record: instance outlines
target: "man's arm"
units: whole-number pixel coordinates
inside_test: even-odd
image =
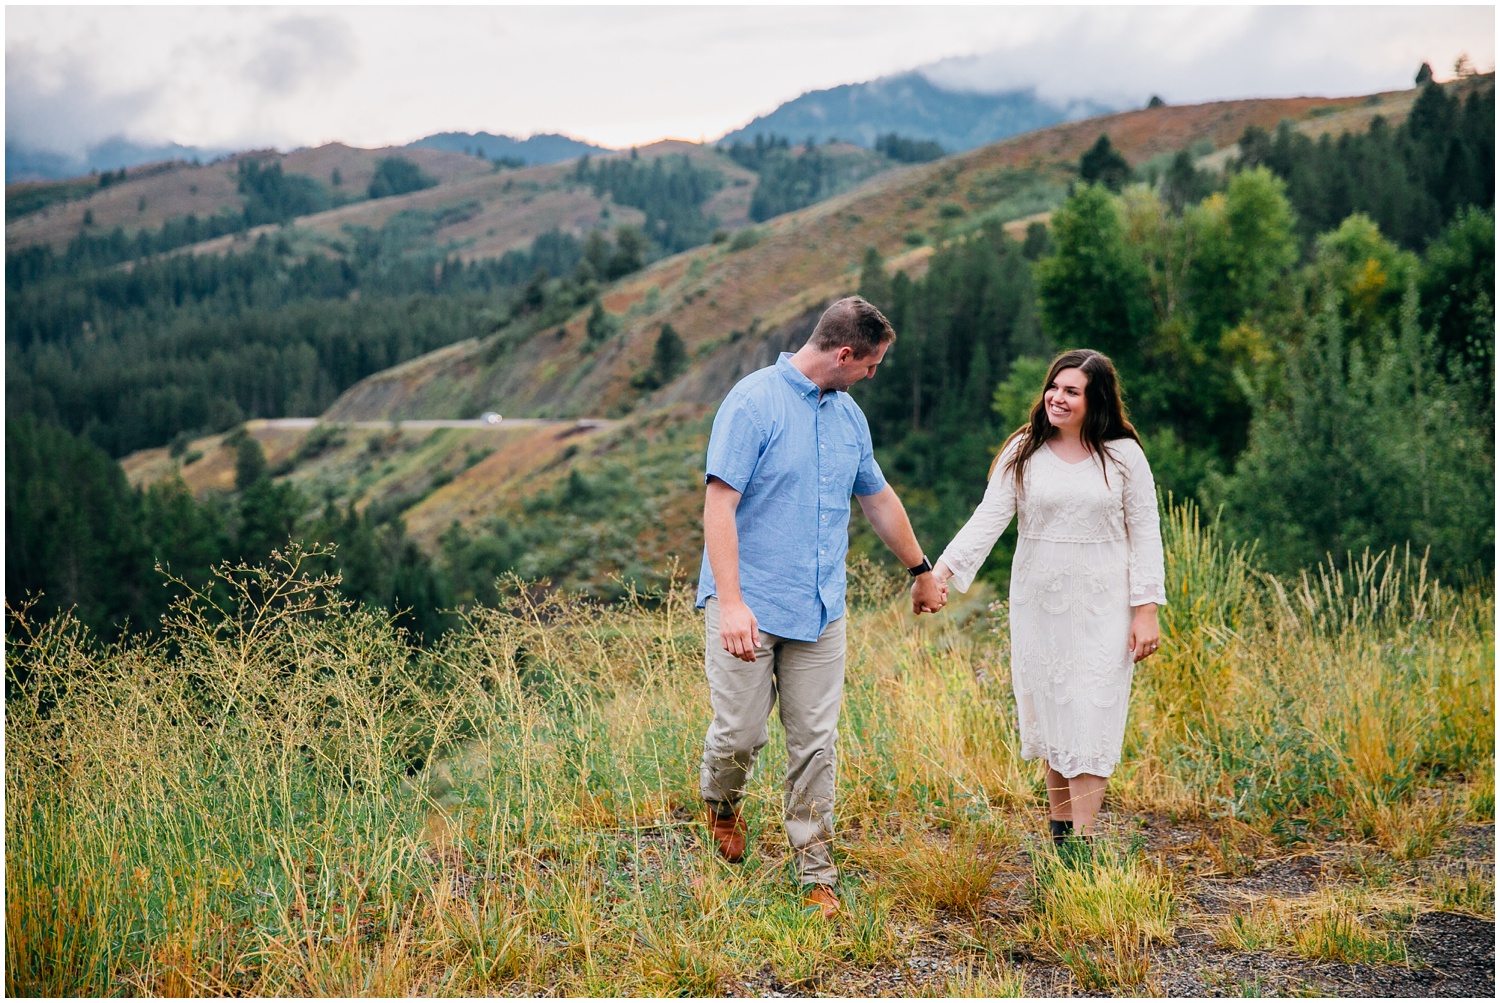
[[[915,567],[923,562],[924,556],[916,538],[903,505],[892,487],[888,483],[882,490],[872,495],[855,495],[862,509],[878,536],[906,567]],[[915,578],[912,588],[913,608],[915,613],[930,612],[935,613],[946,604],[946,587],[937,582],[929,570]]]
[[[742,495],[717,477],[710,477],[707,486],[704,511],[704,525],[706,548],[718,600],[721,642],[726,651],[747,662],[755,661],[755,649],[759,646],[758,624],[753,613],[744,602],[740,590],[736,512]]]

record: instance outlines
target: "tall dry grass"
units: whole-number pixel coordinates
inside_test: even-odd
[[[840,746],[839,817],[845,918],[828,925],[799,906],[779,829],[781,737],[776,727],[751,789],[752,852],[745,866],[727,867],[705,850],[697,817],[697,759],[709,712],[701,665],[702,625],[686,586],[604,607],[510,583],[500,608],[478,610],[435,648],[422,650],[383,614],[352,608],[292,550],[269,569],[228,568],[177,606],[155,638],[99,647],[71,620],[34,621],[25,609],[10,609],[6,730],[6,990],[13,995],[392,995],[406,993],[705,995],[736,985],[839,992],[849,971],[900,970],[922,925],[939,912],[975,918],[995,882],[1024,868],[1037,895],[1008,936],[1073,967],[1081,986],[1150,985],[1150,946],[1169,939],[1177,898],[1170,875],[1125,847],[1075,872],[1021,852],[1041,829],[1036,765],[1020,761],[1006,664],[1003,608],[960,610],[914,623],[879,574],[859,572]],[[1460,818],[1493,818],[1493,598],[1427,581],[1417,558],[1385,554],[1284,584],[1256,573],[1250,555],[1223,545],[1189,508],[1170,515],[1168,645],[1139,671],[1125,762],[1111,788],[1117,809],[1220,817],[1249,835],[1224,849],[1227,868],[1243,846],[1329,835],[1408,857],[1430,852]],[[992,950],[930,979],[906,972],[905,993],[1021,992],[1025,980]],[[1295,909],[1264,923],[1292,951],[1331,941],[1295,926]],[[1484,904],[1468,877],[1433,898]],[[1085,921],[1099,928],[1082,942],[1064,942]]]

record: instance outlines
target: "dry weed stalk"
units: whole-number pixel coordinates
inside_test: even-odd
[[[781,985],[814,989],[839,966],[898,964],[934,909],[974,917],[1012,862],[1042,801],[1034,765],[1020,760],[1001,632],[988,636],[954,616],[911,621],[878,573],[857,585],[839,762],[845,917],[831,926],[806,914],[789,887],[780,828],[779,728],[750,787],[752,854],[736,869],[705,852],[698,823],[697,762],[708,709],[701,677],[701,619],[685,586],[605,607],[510,581],[499,608],[475,610],[442,642],[423,650],[383,615],[349,606],[298,550],[268,569],[228,568],[177,607],[157,638],[99,646],[66,617],[42,623],[11,609],[6,732],[6,988],[11,995],[537,993],[710,993],[769,968]],[[1211,821],[1225,837],[1202,851],[1230,875],[1311,832],[1369,841],[1400,857],[1427,854],[1458,818],[1493,818],[1493,599],[1441,588],[1401,554],[1312,573],[1294,588],[1257,575],[1244,552],[1224,547],[1184,509],[1168,525],[1174,602],[1163,614],[1171,643],[1138,679],[1125,763],[1111,789],[1116,807]],[[1160,868],[1127,853],[1105,854],[1085,869],[1037,869],[1043,889],[1015,932],[1073,966],[1078,982],[1151,988],[1151,949],[1170,938],[1179,893]],[[1326,957],[1399,958],[1393,940],[1357,908],[1332,902],[1320,914],[1267,904],[1224,934]],[[1493,882],[1477,871],[1430,884],[1406,898],[1493,915]],[[952,992],[1020,993],[1023,983],[1012,970],[980,965],[946,982]]]

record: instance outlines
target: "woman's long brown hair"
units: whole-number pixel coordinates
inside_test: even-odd
[[[1127,417],[1115,368],[1108,357],[1093,350],[1079,349],[1063,353],[1052,362],[1042,389],[1031,408],[1029,421],[1009,436],[991,466],[990,476],[1011,442],[1019,440],[1019,447],[1006,466],[1015,478],[1015,491],[1021,493],[1025,467],[1033,455],[1059,433],[1046,416],[1045,393],[1063,369],[1080,369],[1086,379],[1085,392],[1086,412],[1080,437],[1101,465],[1107,484],[1106,442],[1126,437],[1140,443],[1140,437]]]

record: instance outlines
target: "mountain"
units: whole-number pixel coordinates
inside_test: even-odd
[[[1271,129],[1287,118],[1312,135],[1364,130],[1376,111],[1392,122],[1403,120],[1415,90],[1382,97],[1259,99],[1131,111],[1033,131],[925,164],[889,170],[836,197],[767,221],[742,239],[704,246],[664,259],[605,288],[600,302],[618,324],[617,333],[595,348],[587,337],[587,306],[537,336],[516,338],[503,332],[461,342],[368,378],[346,390],[324,415],[326,421],[437,419],[465,414],[464,401],[481,401],[506,415],[555,418],[614,417],[661,405],[713,406],[746,373],[774,361],[778,351],[798,347],[825,304],[856,289],[864,251],[871,247],[913,278],[923,273],[935,245],[973,231],[986,220],[1009,224],[1022,236],[1028,223],[1062,201],[1082,155],[1104,132],[1134,166],[1197,144],[1222,152],[1231,148],[1250,125]],[[662,325],[671,325],[694,363],[661,389],[641,391]]]
[[[537,134],[525,139],[486,133],[445,132],[428,136],[407,145],[412,148],[423,148],[473,154],[490,160],[519,160],[531,165],[555,163],[575,159],[583,155],[610,152],[605,148],[558,134]]]
[[[225,155],[227,150],[184,146],[176,143],[142,144],[117,136],[90,146],[81,156],[64,154],[7,142],[5,149],[5,182],[48,180],[71,178],[97,171],[113,171],[145,164],[172,161],[207,162]]]
[[[827,302],[857,289],[868,248],[883,256],[888,273],[921,279],[939,245],[957,246],[981,226],[997,223],[1019,238],[1064,197],[1082,155],[1104,132],[1134,166],[1166,165],[1179,150],[1211,151],[1200,164],[1231,157],[1248,125],[1270,130],[1286,119],[1310,137],[1367,129],[1375,113],[1394,124],[1406,119],[1416,91],[1362,97],[1271,99],[1153,108],[1055,126],[920,165],[892,168],[833,198],[670,257],[600,287],[592,301],[561,301],[535,315],[496,309],[479,324],[455,326],[451,342],[350,385],[321,415],[322,430],[282,431],[268,424],[250,427],[277,475],[334,504],[401,513],[411,539],[431,554],[467,533],[496,552],[520,553],[519,571],[569,588],[604,583],[611,573],[640,576],[646,563],[676,555],[693,567],[701,550],[701,456],[712,408],[738,378],[800,344]],[[220,435],[189,442],[178,459],[166,447],[138,453],[124,463],[133,483],[144,484],[179,471],[194,493],[221,491],[232,475],[233,455]],[[500,196],[533,197],[532,207],[567,192],[556,164],[460,180],[389,201],[463,197],[481,201],[500,223]],[[473,416],[489,409],[506,415],[491,431],[431,430],[402,423]],[[670,328],[680,363],[659,379],[657,356]],[[619,424],[579,421],[540,426],[514,422],[515,418],[618,419]],[[511,192],[478,193],[494,182],[514,181]],[[745,199],[751,177],[723,189]],[[728,156],[699,148],[696,153],[730,167]],[[903,373],[899,354],[889,373]]]
[[[799,141],[810,135],[822,142],[834,137],[872,148],[878,136],[894,132],[908,138],[934,140],[950,151],[968,150],[1014,135],[1117,110],[1094,102],[1077,102],[1064,106],[1043,101],[1031,90],[994,94],[952,91],[938,87],[917,71],[865,82],[806,93],[720,138],[720,144],[754,140],[756,133],[784,135]]]

